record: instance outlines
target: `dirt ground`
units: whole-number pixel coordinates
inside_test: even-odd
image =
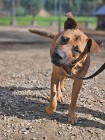
[[[105,140],[105,71],[96,77],[90,80],[84,81],[83,85],[80,92],[77,104],[77,109],[78,121],[77,125],[73,126],[73,125],[67,123],[67,118],[68,108],[70,101],[71,92],[72,86],[72,80],[68,79],[65,82],[66,91],[63,94],[65,98],[64,103],[58,103],[57,111],[51,116],[46,114],[45,109],[48,105],[50,96],[50,81],[52,66],[49,55],[49,49],[50,43],[45,42],[40,44],[40,42],[36,44],[0,44],[0,140],[61,140]],[[91,57],[91,65],[87,75],[92,73],[102,65],[105,61],[105,52],[104,50],[98,55]]]

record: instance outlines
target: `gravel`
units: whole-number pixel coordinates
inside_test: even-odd
[[[0,54],[0,115],[0,140],[71,140],[105,140],[105,71],[96,77],[90,80],[84,81],[83,85],[80,92],[77,104],[77,108],[78,122],[75,126],[67,123],[67,118],[68,108],[70,101],[71,92],[72,86],[72,80],[68,79],[65,82],[66,91],[63,94],[65,98],[63,103],[58,103],[57,111],[52,115],[50,116],[46,114],[45,109],[48,105],[50,96],[50,79],[51,75],[52,65],[50,61],[49,50],[50,43],[44,43],[46,44],[40,43],[42,44],[10,44],[6,46],[2,44],[0,46],[1,49]],[[91,56],[91,65],[89,69],[88,75],[95,71],[104,61],[105,63],[105,56],[104,58],[105,50],[98,56]]]

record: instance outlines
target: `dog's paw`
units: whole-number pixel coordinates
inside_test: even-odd
[[[72,123],[70,124],[75,125],[77,122],[77,117],[75,113],[69,113],[68,116],[68,123]]]
[[[52,115],[56,110],[56,108],[51,108],[49,105],[46,109],[47,114]]]
[[[62,102],[64,102],[64,98],[63,95],[61,95],[57,97],[57,101],[61,103]]]

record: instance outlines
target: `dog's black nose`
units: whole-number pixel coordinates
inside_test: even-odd
[[[59,60],[61,60],[65,58],[66,56],[66,54],[60,50],[59,50],[55,52],[54,57]]]

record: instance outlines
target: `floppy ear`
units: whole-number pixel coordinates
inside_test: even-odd
[[[72,13],[70,12],[64,14],[67,18],[67,19],[64,24],[64,29],[77,29],[78,28],[77,23],[75,20],[75,19]]]
[[[90,52],[92,44],[92,39],[91,38],[87,38],[87,43],[85,48],[83,54],[88,54],[86,53]]]
[[[100,52],[103,45],[103,43],[102,42],[98,42],[97,40],[97,42],[92,39],[92,45],[90,51],[90,52],[95,53],[96,53]]]
[[[102,42],[97,42],[90,38],[87,38],[87,40],[86,51],[96,54],[94,53],[97,53],[101,51],[101,48],[103,44]]]
[[[87,43],[85,48],[83,52],[84,53],[80,53],[82,54],[74,61],[75,63],[79,61],[89,52],[90,52],[90,49],[92,45],[92,39],[91,38],[87,38]]]

